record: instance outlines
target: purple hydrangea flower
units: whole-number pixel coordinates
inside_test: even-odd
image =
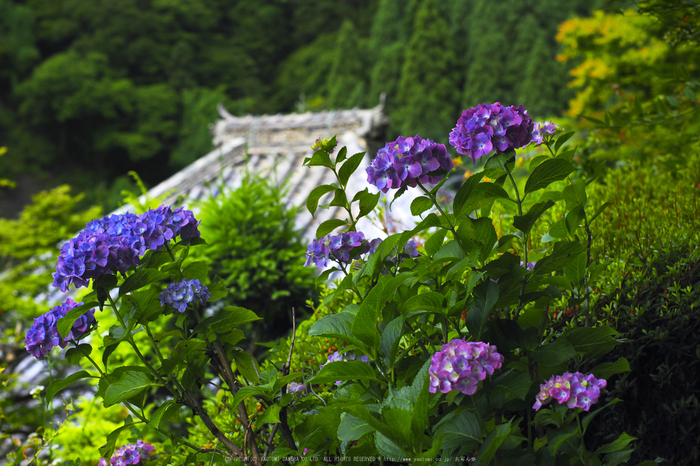
[[[108,216],[92,221],[75,237],[62,246],[55,272],[52,275],[54,279],[53,286],[66,293],[71,283],[77,288],[89,285],[90,279],[96,279],[104,275],[127,271],[130,267],[138,265],[141,257],[148,250],[160,250],[169,241],[178,236],[184,239],[199,237],[198,223],[192,212],[181,207],[173,210],[168,206],[161,206],[139,216],[129,213]]]
[[[398,189],[404,187],[415,187],[418,182],[436,184],[443,178],[445,174],[437,175],[432,173],[441,168],[447,173],[452,169],[454,165],[444,145],[436,143],[428,139],[423,139],[417,135],[409,138],[400,137],[395,141],[387,143],[384,148],[380,149],[374,159],[366,170],[368,176],[367,181],[385,193],[390,189]]]
[[[189,303],[196,302],[205,303],[211,296],[211,294],[206,286],[200,284],[198,279],[189,280],[185,279],[179,282],[171,283],[160,295],[160,302],[162,307],[169,303],[182,314],[185,311]]]
[[[489,155],[492,151],[504,152],[510,149],[516,149],[527,145],[532,139],[533,122],[522,105],[506,107],[497,102],[493,104],[482,104],[464,111],[449,136],[449,142],[460,154],[469,156],[475,162],[478,158]]]
[[[591,405],[597,402],[600,395],[601,391],[607,384],[606,379],[596,379],[592,374],[586,375],[579,372],[572,373],[567,372],[562,375],[553,376],[543,384],[540,385],[540,391],[536,396],[536,400],[532,407],[537,411],[544,405],[548,404],[553,398],[561,404],[566,403],[570,409],[577,408],[581,408],[585,411],[589,411]]]
[[[410,240],[409,239],[404,247],[404,252],[410,256],[411,257],[416,257],[420,255],[420,254],[417,250],[418,244],[415,240],[411,239]]]
[[[96,321],[94,317],[94,309],[89,310],[75,321],[71,330],[66,338],[61,337],[58,331],[57,326],[58,321],[63,317],[71,310],[83,304],[83,303],[75,303],[72,299],[68,298],[65,303],[59,305],[54,307],[50,311],[35,319],[31,327],[25,336],[25,343],[27,351],[37,359],[42,359],[51,352],[54,347],[65,348],[69,340],[78,340],[96,325]]]
[[[535,122],[533,126],[532,133],[532,142],[538,145],[543,143],[545,137],[550,136],[554,134],[562,129],[559,125],[550,121],[547,121],[543,123],[539,122]]]
[[[116,450],[108,462],[103,458],[99,460],[98,466],[106,466],[110,465],[115,466],[145,464],[149,455],[154,449],[152,445],[145,443],[139,439],[136,444],[128,444],[123,446]]]
[[[298,393],[303,391],[306,390],[306,386],[303,384],[298,383],[294,382],[291,382],[288,386],[288,390],[287,388],[288,393]]]
[[[520,261],[520,266],[526,268],[526,270],[530,271],[533,270],[536,264],[536,262],[527,262],[527,264],[526,264],[522,261]]]
[[[347,263],[359,258],[361,254],[369,253],[373,254],[382,240],[378,238],[370,241],[366,241],[363,232],[345,232],[335,235],[331,235],[318,239],[314,239],[307,249],[305,267],[313,263],[318,267],[322,268],[326,266],[329,259],[341,263]],[[350,254],[353,249],[362,246],[362,249],[350,258]]]
[[[492,375],[496,369],[501,368],[504,358],[497,350],[496,346],[481,342],[466,342],[458,338],[442,346],[441,350],[433,355],[429,371],[430,381],[429,391],[435,394],[438,390],[444,394],[456,389],[464,394],[471,395],[476,392],[478,382],[485,379],[487,375]]]

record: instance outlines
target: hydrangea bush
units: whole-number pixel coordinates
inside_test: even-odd
[[[124,425],[109,435],[100,453],[114,464],[138,464],[143,458],[164,464],[242,461],[249,465],[288,464],[301,458],[312,463],[439,461],[446,464],[617,464],[630,456],[632,438],[625,434],[594,452],[587,450],[583,434],[598,411],[590,408],[605,397],[606,379],[629,369],[626,360],[594,366],[585,375],[575,370],[616,347],[615,330],[594,324],[582,298],[594,276],[590,270],[591,225],[603,208],[589,205],[585,180],[572,162],[575,152],[564,145],[572,135],[549,123],[534,123],[523,107],[495,103],[464,110],[448,140],[458,153],[486,159],[483,170],[464,181],[447,209],[436,196],[454,166],[445,145],[418,137],[400,137],[382,148],[366,170],[368,186],[358,193],[347,192],[349,179],[365,158],[364,152],[348,156],[346,148],[336,149],[336,139],[317,140],[305,165],[325,167],[335,173],[336,183],[314,187],[305,205],[313,216],[325,195],[347,215],[320,223],[306,254],[307,265],[321,268],[320,283],[335,271],[343,277],[323,301],[343,303],[342,309],[316,320],[308,331],[309,337],[342,343],[342,347],[327,348],[327,362],[294,367],[295,339],[285,343],[285,362],[260,365],[244,348],[241,326],[258,318],[252,310],[231,306],[210,313],[210,305],[227,294],[221,283],[201,286],[208,269],[203,261],[182,265],[190,248],[202,244],[193,212],[164,206],[141,215],[125,214],[95,221],[62,248],[53,282],[63,292],[71,285],[92,288],[84,303],[39,319],[27,336],[28,351],[45,358],[51,347],[72,344],[65,357],[88,368],[48,386],[47,402],[71,383],[84,378],[99,378],[97,394],[106,406],[121,404],[131,413]],[[419,192],[410,209],[418,218],[415,228],[370,241],[357,228],[359,219],[373,212],[383,192],[398,196],[410,188]],[[116,315],[120,325],[107,329],[101,358],[92,358],[92,344],[78,341],[100,322],[89,313],[94,306]],[[562,332],[549,325],[549,305],[564,296],[579,300],[581,311]],[[566,204],[563,225],[542,238],[531,238],[532,226],[556,203]],[[119,345],[131,347],[140,364],[110,369],[109,357]],[[528,144],[542,149],[528,164],[529,174],[518,182],[512,173]],[[490,214],[494,201],[511,210],[502,234],[497,234]],[[148,439],[154,449],[142,442],[114,449],[127,430],[136,439]],[[190,437],[181,435],[182,412],[190,429]],[[562,191],[547,189],[555,181],[568,182]],[[553,398],[560,403],[542,409]],[[166,330],[154,332],[156,321]]]

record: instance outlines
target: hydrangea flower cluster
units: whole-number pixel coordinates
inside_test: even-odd
[[[376,156],[366,171],[368,176],[367,181],[385,193],[390,189],[398,189],[404,187],[415,187],[418,182],[436,184],[443,178],[445,174],[437,175],[429,175],[433,172],[441,168],[447,173],[453,169],[454,165],[444,144],[439,144],[427,139],[423,139],[418,135],[408,138],[400,137],[395,141],[386,143],[385,147],[379,150]]]
[[[496,369],[501,368],[504,358],[497,350],[496,346],[481,342],[466,342],[458,338],[442,346],[441,350],[433,355],[429,371],[430,382],[429,391],[435,394],[439,389],[443,394],[455,390],[470,396],[476,392],[478,382],[485,379],[487,375],[492,375]]]
[[[361,232],[354,232],[345,232],[335,235],[331,235],[318,239],[314,239],[307,249],[305,267],[313,263],[318,267],[322,268],[326,266],[329,259],[346,263],[359,258],[359,255],[366,253],[373,254],[378,246],[382,242],[380,238],[365,242],[365,235]],[[363,249],[356,255],[350,258],[350,253],[353,248],[364,245]]]
[[[123,446],[116,450],[109,461],[103,458],[98,461],[98,466],[106,466],[111,465],[116,466],[145,464],[148,456],[154,449],[152,445],[145,443],[139,439],[136,444],[128,444]]]
[[[288,386],[287,392],[290,393],[297,393],[302,392],[306,390],[306,386],[304,384],[293,382],[291,382]]]
[[[449,142],[460,154],[469,156],[474,162],[479,158],[490,154],[494,149],[498,152],[504,152],[510,149],[516,149],[527,145],[532,139],[533,122],[522,105],[506,107],[497,102],[493,104],[480,104],[462,112],[462,116],[458,119],[456,127],[452,130],[449,136]]]
[[[72,299],[68,298],[65,303],[56,306],[46,313],[34,319],[33,324],[25,336],[25,343],[27,351],[37,359],[42,359],[51,352],[53,348],[59,346],[65,349],[69,340],[78,340],[93,327],[97,324],[94,315],[95,310],[91,309],[75,321],[71,330],[65,339],[58,333],[57,322],[71,310],[83,304],[83,303],[75,303]]]
[[[536,397],[536,401],[532,407],[537,411],[544,405],[548,404],[553,398],[561,404],[566,403],[570,409],[577,408],[581,408],[585,411],[589,411],[591,405],[597,402],[600,395],[601,391],[607,384],[606,379],[596,379],[593,374],[585,375],[579,372],[572,373],[567,372],[562,375],[553,376],[544,384],[540,384],[540,391]]]
[[[141,215],[130,213],[113,215],[92,221],[74,238],[63,245],[53,277],[53,285],[65,293],[72,282],[77,287],[88,286],[90,279],[96,279],[106,274],[123,273],[132,266],[138,265],[141,256],[148,250],[159,250],[169,241],[179,235],[182,239],[199,237],[198,222],[191,211],[180,208],[173,210],[168,206],[160,206]]]
[[[181,313],[185,312],[188,304],[192,302],[196,302],[205,303],[211,296],[211,294],[206,286],[200,284],[198,279],[189,280],[185,279],[179,282],[169,284],[167,288],[160,294],[160,302],[162,307],[169,303]]]
[[[368,356],[362,356],[358,358],[356,354],[352,350],[341,355],[337,350],[333,354],[329,355],[327,363],[335,362],[340,361],[353,361],[358,360],[369,364],[369,360]],[[335,381],[336,385],[340,385],[343,381]],[[325,364],[319,366],[319,370],[323,368]]]
[[[539,122],[535,122],[532,131],[532,142],[539,145],[544,141],[545,136],[552,135],[561,130],[560,126],[550,121],[547,121],[543,123]]]

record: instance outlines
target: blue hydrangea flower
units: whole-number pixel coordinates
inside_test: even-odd
[[[34,319],[34,322],[25,336],[25,343],[27,351],[37,359],[42,359],[49,354],[54,347],[58,347],[65,348],[69,340],[78,340],[96,325],[96,321],[94,317],[94,309],[91,309],[75,321],[70,332],[65,339],[58,333],[57,322],[71,310],[83,304],[83,303],[75,303],[72,299],[68,298],[65,303],[56,306],[46,313]]]
[[[522,105],[506,107],[497,102],[493,104],[482,104],[464,111],[449,136],[449,142],[460,154],[469,156],[475,162],[478,158],[489,155],[494,151],[501,152],[526,146],[532,140],[533,122]]]
[[[206,286],[200,284],[198,279],[189,280],[185,279],[179,282],[171,283],[160,295],[161,308],[166,304],[170,304],[181,313],[185,311],[189,303],[196,302],[204,303],[212,296]]]
[[[404,187],[415,187],[418,182],[435,184],[439,182],[454,166],[449,154],[443,144],[439,144],[427,139],[423,139],[418,135],[408,138],[400,137],[395,141],[386,143],[385,147],[379,150],[376,156],[366,171],[368,176],[367,181],[385,193],[392,189],[398,189]],[[435,174],[437,170],[442,168],[445,172],[439,175]]]
[[[307,249],[305,267],[313,263],[320,268],[325,268],[330,260],[340,263],[349,263],[366,253],[373,254],[381,242],[379,238],[370,241],[366,241],[363,232],[345,232],[335,235],[331,235],[318,239],[314,239]],[[350,254],[352,250],[362,245],[362,249],[351,257]]]
[[[554,134],[562,129],[558,124],[547,121],[543,123],[539,122],[535,122],[532,131],[532,142],[538,145],[543,143],[546,138]]]
[[[303,384],[298,383],[294,382],[291,382],[288,386],[288,390],[287,388],[288,393],[298,393],[303,391],[306,390],[306,386]]]
[[[149,250],[159,250],[169,241],[178,236],[184,239],[199,237],[198,222],[191,211],[185,210],[181,207],[174,210],[167,206],[162,206],[138,216],[132,213],[113,215],[92,221],[75,237],[62,246],[55,272],[53,274],[53,286],[66,293],[71,283],[77,288],[89,285],[89,281],[105,275],[120,272],[124,273],[130,268],[139,264],[141,257]]]
[[[536,411],[554,399],[561,404],[566,403],[569,409],[581,408],[585,411],[589,411],[591,405],[597,402],[600,395],[601,391],[607,384],[606,379],[596,379],[593,374],[585,375],[579,372],[572,373],[567,372],[562,375],[553,376],[543,384],[540,385],[540,392],[536,395],[536,400],[532,407]]]
[[[481,342],[466,342],[458,338],[442,346],[441,350],[432,356],[429,371],[430,382],[429,391],[434,394],[438,391],[445,393],[455,390],[467,395],[473,395],[476,391],[478,382],[485,379],[487,375],[492,375],[496,369],[500,369],[504,360],[503,356],[497,352],[496,346]]]
[[[123,446],[116,450],[108,462],[105,458],[99,459],[98,466],[111,466],[134,465],[145,464],[149,455],[154,449],[152,445],[145,443],[140,439],[134,444],[128,444]]]

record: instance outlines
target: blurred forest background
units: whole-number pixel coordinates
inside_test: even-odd
[[[556,61],[559,46],[555,38],[559,24],[572,16],[587,16],[603,2],[588,0],[403,0],[69,0],[0,0],[0,144],[9,150],[0,160],[0,172],[18,184],[0,195],[0,217],[15,217],[35,192],[65,183],[86,194],[80,205],[99,204],[106,212],[117,206],[123,189],[135,189],[126,172],[136,170],[151,187],[212,149],[209,125],[217,118],[216,104],[222,103],[234,115],[314,111],[379,105],[380,93],[387,93],[387,111],[392,121],[387,140],[403,132],[444,140],[462,110],[484,101],[523,104],[533,116],[541,118],[562,114],[571,98],[569,66]]]

